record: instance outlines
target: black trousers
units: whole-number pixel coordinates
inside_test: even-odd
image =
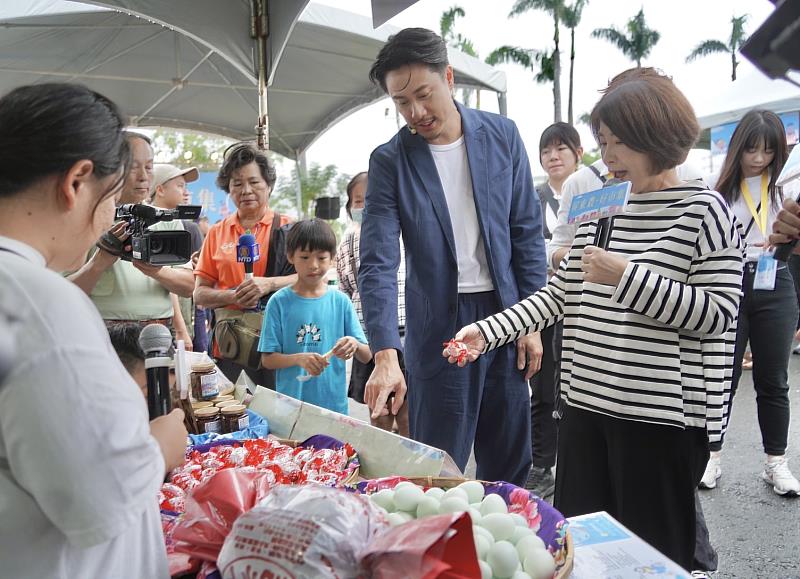
[[[532,393],[531,400],[531,435],[532,463],[534,467],[543,468],[550,468],[556,465],[556,459],[558,435],[558,421],[553,417],[558,393],[557,385],[560,379],[561,348],[563,324],[560,322],[541,331],[541,339],[543,347],[543,352],[541,369],[530,381]]]
[[[757,397],[757,410],[764,452],[770,455],[779,456],[786,453],[790,415],[788,367],[798,316],[798,305],[793,279],[787,267],[783,266],[777,271],[775,289],[771,291],[753,289],[756,266],[749,261],[746,265],[743,281],[744,296],[739,311],[730,403],[731,408],[742,372],[742,360],[748,341],[753,357],[753,379]],[[711,444],[711,450],[721,450],[723,442]]]
[[[687,569],[693,568],[696,534],[695,489],[700,480],[709,455],[706,429],[694,428],[683,429],[614,418],[567,405],[561,420],[554,506],[567,517],[604,510],[665,555]]]
[[[795,288],[795,292],[800,305],[800,255],[792,254],[787,262],[788,268],[793,278]],[[800,316],[798,316],[797,328],[800,329]]]

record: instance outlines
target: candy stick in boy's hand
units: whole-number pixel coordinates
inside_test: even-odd
[[[316,376],[305,373],[307,374],[302,374],[297,376],[296,379],[301,382],[306,382],[310,380]],[[333,350],[330,350],[322,356],[326,362],[330,360],[330,358],[333,354]]]

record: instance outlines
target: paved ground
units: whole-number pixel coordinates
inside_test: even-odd
[[[735,402],[732,421],[723,455],[723,475],[716,489],[700,492],[712,542],[719,553],[720,565],[717,579],[800,579],[800,498],[788,499],[778,496],[758,477],[762,469],[763,456],[756,414],[755,398],[750,372],[743,377]],[[790,375],[792,410],[794,421],[790,434],[788,455],[795,474],[800,476],[800,356],[793,356]],[[366,407],[351,401],[351,416],[368,421]],[[474,476],[474,464],[471,460],[467,468],[467,476]]]

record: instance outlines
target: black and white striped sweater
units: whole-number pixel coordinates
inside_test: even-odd
[[[567,404],[618,418],[681,427],[706,427],[711,441],[718,440],[727,423],[727,403],[730,393],[737,315],[742,286],[743,246],[733,214],[718,193],[685,185],[679,188],[632,195],[625,213],[615,218],[609,250],[630,260],[618,287],[584,282],[580,264],[584,247],[593,241],[597,222],[581,224],[571,249],[546,287],[515,305],[477,324],[487,343],[487,351],[501,346],[527,333],[538,331],[564,317],[561,386]]]

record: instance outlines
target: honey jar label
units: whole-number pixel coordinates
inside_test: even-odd
[[[200,376],[201,396],[205,398],[213,397],[219,394],[218,383],[218,377],[216,372]]]
[[[246,413],[245,415],[239,418],[238,421],[238,429],[241,430],[249,427],[249,417]]]
[[[219,419],[210,421],[203,424],[204,432],[207,433],[216,433],[218,434],[222,432],[222,421]]]

